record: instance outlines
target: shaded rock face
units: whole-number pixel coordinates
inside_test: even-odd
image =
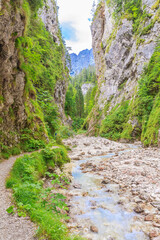
[[[13,11],[9,3],[11,1],[6,1],[4,6],[2,2],[2,7],[1,11],[3,11],[3,15],[0,15],[0,95],[2,96],[0,100],[0,131],[7,134],[4,138],[4,144],[10,145],[10,140],[7,138],[8,132],[13,132],[18,131],[25,126],[27,116],[26,116],[24,104],[24,99],[25,75],[19,68],[19,62],[17,49],[15,47],[15,39],[23,35],[24,27],[25,25],[24,20],[24,16],[19,12]],[[11,142],[17,142],[18,139],[16,135],[12,134]]]
[[[149,61],[154,51],[156,44],[157,38],[160,33],[160,25],[157,20],[154,25],[148,34],[139,36],[134,34],[133,29],[133,22],[124,18],[117,27],[115,24],[115,22],[112,16],[113,9],[108,7],[105,2],[104,2],[98,12],[92,24],[91,28],[93,44],[93,50],[96,68],[96,72],[98,81],[99,92],[97,102],[98,100],[97,108],[102,112],[106,104],[110,101],[110,106],[109,111],[115,106],[123,101],[130,99],[133,97],[138,84],[138,80],[143,72],[144,67]],[[152,5],[157,1],[154,0],[142,0],[142,6],[147,5],[146,10],[152,14],[152,18],[147,21],[143,27],[147,27],[155,17],[157,13],[158,9],[151,9]],[[140,38],[142,41],[138,43],[137,42]],[[104,115],[102,114],[102,115],[104,119]]]
[[[45,25],[46,29],[52,34],[54,40],[58,45],[60,44],[59,33],[58,19],[57,14],[57,7],[54,1],[50,0],[47,0],[45,3],[45,4],[43,8],[40,12],[40,14],[39,14],[42,20]]]
[[[76,74],[80,73],[81,70],[85,68],[88,68],[90,64],[91,65],[94,65],[94,59],[93,52],[92,48],[91,50],[86,49],[86,50],[81,51],[78,55],[74,53],[70,54],[71,60],[71,69],[72,69],[70,74],[73,76]]]

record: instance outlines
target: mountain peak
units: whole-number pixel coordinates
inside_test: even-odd
[[[72,69],[70,74],[73,76],[79,73],[82,69],[87,68],[88,68],[89,65],[93,65],[95,64],[94,62],[93,51],[92,49],[88,50],[90,49],[86,49],[84,50],[80,51],[78,55],[74,53],[70,54],[71,60],[71,69]]]

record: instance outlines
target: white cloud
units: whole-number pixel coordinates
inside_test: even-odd
[[[82,50],[87,48],[91,50],[92,44],[91,34],[90,27],[90,23],[88,19],[89,18],[91,17],[91,10],[93,2],[93,0],[58,0],[59,12],[59,18],[60,24],[67,23],[68,21],[71,25],[76,31],[76,36],[77,40],[76,42],[71,39],[68,41],[67,39],[66,42],[67,46],[72,48],[73,52],[78,53]]]

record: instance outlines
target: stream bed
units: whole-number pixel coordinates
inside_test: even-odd
[[[70,227],[73,231],[82,236],[88,239],[97,240],[148,240],[149,238],[142,230],[143,222],[139,220],[139,215],[134,212],[133,209],[128,208],[127,210],[120,203],[120,186],[116,183],[112,183],[102,184],[103,178],[99,175],[93,173],[83,171],[81,167],[89,161],[95,163],[103,158],[106,162],[108,157],[109,158],[115,153],[111,153],[105,156],[93,157],[92,158],[78,161],[73,168],[72,173],[73,179],[72,188],[72,192],[73,196],[71,200],[71,216],[72,222],[70,223]],[[124,151],[130,151],[129,149]],[[122,152],[117,153],[121,154]]]

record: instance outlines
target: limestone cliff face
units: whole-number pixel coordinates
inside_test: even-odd
[[[45,25],[46,29],[52,34],[53,38],[56,43],[60,44],[59,33],[59,26],[58,22],[57,7],[55,1],[51,0],[47,0],[42,10],[40,10],[40,16],[42,20]]]
[[[149,61],[154,51],[158,37],[160,33],[159,12],[159,6],[153,7],[158,2],[155,0],[142,0],[142,7],[150,17],[145,21],[140,23],[139,33],[135,33],[133,29],[133,22],[124,17],[120,20],[118,25],[113,17],[114,8],[106,4],[106,1],[102,1],[97,12],[92,24],[91,28],[93,43],[93,48],[99,89],[97,95],[98,104],[94,109],[95,112],[99,111],[101,116],[99,123],[100,124],[102,119],[118,104],[124,101],[132,99],[138,86],[138,81],[142,73],[145,66]],[[89,125],[89,132],[92,132],[96,123],[92,116]],[[108,103],[108,109],[107,113],[104,113],[104,108]],[[143,30],[149,25],[152,25],[147,32]]]
[[[26,102],[29,109],[29,113],[33,119],[31,123],[33,132],[39,131],[38,128],[42,126],[41,133],[43,139],[47,139],[45,127],[41,119],[36,116],[35,111],[35,106],[31,103],[36,100],[36,94],[35,90],[30,90],[29,95],[26,95],[25,90],[27,82],[25,73],[21,69],[20,54],[16,47],[16,39],[24,36],[25,27],[27,23],[25,10],[23,8],[23,1],[21,0],[16,1],[16,6],[10,3],[10,0],[6,0],[1,2],[0,17],[0,148],[4,148],[4,145],[10,147],[14,146],[19,143],[22,130],[28,127],[27,119],[28,117],[28,113],[26,109]],[[56,4],[54,0],[45,1],[43,9],[41,9],[39,14],[43,21],[47,30],[52,34],[54,40],[59,46],[61,38],[58,21]],[[67,85],[66,81],[68,76],[67,75],[65,59],[65,53],[62,58],[63,66],[59,66],[64,69],[64,76],[60,79],[56,79],[55,92],[52,99],[58,104],[62,117],[64,116],[63,111],[66,89]]]
[[[13,133],[19,130],[24,127],[27,117],[25,111],[24,103],[24,99],[25,75],[19,68],[19,63],[18,52],[15,46],[15,39],[22,36],[23,34],[25,23],[24,15],[20,11],[15,13],[13,8],[10,6],[10,1],[6,1],[4,6],[2,2],[1,12],[3,13],[0,17],[0,97],[1,95],[0,104],[0,128],[1,136],[3,134],[3,143],[9,145],[13,142],[18,142],[17,135]],[[12,132],[12,135],[7,133]]]

